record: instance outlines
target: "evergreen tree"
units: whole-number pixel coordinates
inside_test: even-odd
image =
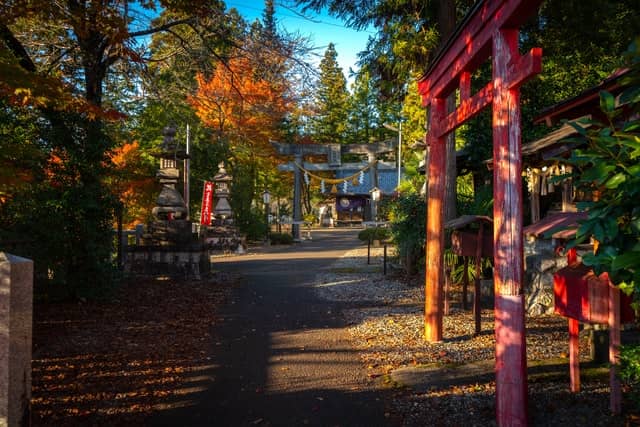
[[[342,71],[337,62],[337,54],[334,44],[330,42],[320,63],[320,77],[315,97],[316,107],[316,112],[312,124],[312,131],[315,141],[323,143],[331,143],[344,142],[345,135],[347,128],[347,112],[349,95],[346,85],[346,79]]]
[[[265,8],[263,12],[263,22],[264,32],[265,38],[273,40],[277,38],[277,32],[275,14],[275,8],[273,0],[265,0]]]
[[[357,74],[356,78],[352,87],[352,94],[349,99],[348,124],[348,142],[353,143],[367,143],[375,139],[375,130],[377,127],[376,118],[378,117],[377,104],[377,92],[375,88],[368,72],[362,72]]]

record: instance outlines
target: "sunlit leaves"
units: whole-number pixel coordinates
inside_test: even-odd
[[[198,90],[194,96],[190,97],[189,101],[202,121],[221,135],[229,136],[234,144],[268,147],[269,138],[275,137],[274,133],[283,120],[289,106],[282,87],[276,83],[261,79],[255,75],[255,65],[246,58],[241,57],[232,59],[227,65],[220,64],[216,69],[211,78],[207,78],[201,74],[197,75]]]
[[[605,91],[601,91],[603,92],[600,92],[600,104],[601,110],[608,113],[612,113],[614,111],[615,107],[615,99],[613,95]]]
[[[131,229],[137,224],[147,222],[157,191],[157,186],[153,176],[155,166],[147,163],[137,141],[126,143],[112,151],[110,157],[113,167],[107,179],[110,188],[116,197],[118,197],[124,208],[123,216],[125,228]]]
[[[640,122],[637,117],[632,115],[625,121],[619,120],[626,109],[634,109],[634,104],[620,106],[612,94],[605,92],[600,92],[600,106],[612,122],[608,125],[595,124],[591,127],[580,131],[584,146],[573,152],[568,160],[578,171],[573,175],[577,186],[596,195],[588,207],[588,218],[581,222],[572,245],[583,243],[592,238],[598,243],[596,252],[583,255],[583,263],[592,267],[597,274],[608,272],[613,282],[629,293],[640,288],[640,210],[637,206],[640,195],[640,166],[637,161],[640,151]],[[627,80],[633,85],[626,89],[640,87],[640,80]]]

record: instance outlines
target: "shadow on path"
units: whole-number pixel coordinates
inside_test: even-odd
[[[189,401],[181,402],[182,408],[161,411],[151,420],[153,425],[190,426],[243,426],[248,425],[299,426],[359,426],[394,425],[385,416],[383,394],[366,376],[357,352],[351,349],[348,334],[340,316],[343,305],[318,299],[313,292],[314,279],[319,270],[327,267],[347,250],[360,245],[355,230],[313,232],[314,240],[286,248],[275,247],[265,248],[257,254],[219,259],[213,264],[216,270],[241,273],[244,283],[234,293],[213,332],[211,368],[207,375],[194,378],[194,389],[202,389],[197,393],[190,392]]]

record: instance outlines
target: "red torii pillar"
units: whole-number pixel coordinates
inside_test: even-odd
[[[424,105],[431,107],[428,138],[430,150],[429,155],[428,209],[426,246],[425,321],[425,338],[430,341],[442,341],[443,283],[443,207],[445,188],[445,136],[486,107],[493,104],[494,224],[494,263],[496,358],[496,414],[498,426],[527,425],[527,394],[523,280],[521,149],[519,88],[528,79],[541,71],[542,49],[535,48],[522,57],[518,50],[518,29],[540,4],[541,0],[489,0],[478,4],[466,19],[465,24],[419,82],[418,86]],[[472,96],[471,91],[471,74],[490,57],[492,61],[492,81]],[[447,112],[445,100],[457,87],[460,93],[460,105],[452,112]]]

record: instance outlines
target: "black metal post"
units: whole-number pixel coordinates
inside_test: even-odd
[[[269,217],[269,203],[265,203],[265,221],[266,225],[265,240],[265,244],[268,245],[270,244],[269,239],[270,230]]]
[[[384,244],[383,261],[383,274],[386,275],[387,271],[387,244]]]
[[[367,265],[371,264],[370,263],[370,259],[371,241],[371,236],[368,240],[367,257]]]
[[[123,260],[124,259],[123,252],[123,209],[122,205],[118,205],[117,210],[117,264],[118,268],[122,268],[124,263]]]

